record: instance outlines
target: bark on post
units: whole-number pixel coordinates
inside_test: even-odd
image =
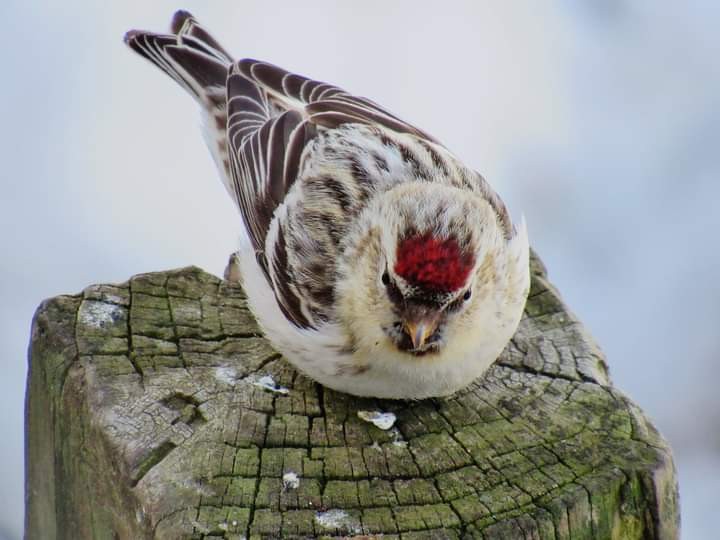
[[[676,539],[679,525],[677,488],[671,450],[639,408],[610,384],[603,355],[551,286],[539,261],[534,257],[532,289],[525,316],[514,339],[487,376],[453,398],[406,402],[354,398],[325,389],[294,371],[259,334],[240,287],[193,268],[139,275],[121,285],[93,285],[79,295],[54,297],[40,305],[33,323],[27,398],[27,538],[169,538],[253,538],[381,535],[386,538]],[[386,431],[358,416],[358,411],[393,412],[397,421]]]

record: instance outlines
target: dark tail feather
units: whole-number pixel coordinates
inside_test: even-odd
[[[183,36],[191,36],[206,44],[217,51],[221,53],[232,62],[232,57],[210,34],[203,26],[199,24],[192,14],[183,10],[179,10],[173,16],[170,27],[171,33]]]
[[[203,104],[210,105],[208,89],[214,87],[224,88],[226,83],[228,68],[233,59],[206,30],[186,11],[178,11],[172,19],[170,35],[134,30],[127,32],[124,40],[129,47],[164,71]]]

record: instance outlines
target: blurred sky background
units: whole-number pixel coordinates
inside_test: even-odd
[[[3,83],[0,87],[2,191],[0,198],[0,350],[3,365],[0,380],[0,539],[21,538],[23,514],[23,402],[30,321],[35,308],[45,297],[78,292],[91,283],[124,281],[132,274],[195,264],[219,275],[236,243],[239,218],[224,191],[201,135],[194,103],[171,80],[124,48],[122,34],[132,27],[165,30],[175,8],[190,9],[237,55],[261,58],[306,75],[338,84],[376,101],[434,135],[483,174],[503,196],[516,216],[525,212],[532,242],[546,263],[551,279],[606,352],[614,382],[648,412],[673,446],[680,477],[684,539],[716,538],[716,501],[720,491],[720,401],[715,370],[720,352],[720,209],[720,69],[720,2],[642,0],[477,2],[383,1],[345,2],[177,1],[64,2],[3,0],[0,10],[5,26],[0,38]]]

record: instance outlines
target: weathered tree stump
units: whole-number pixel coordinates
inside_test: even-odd
[[[253,538],[381,535],[387,538],[672,539],[678,537],[678,498],[672,455],[666,443],[636,405],[611,386],[602,354],[547,281],[541,263],[534,257],[532,292],[517,334],[487,376],[451,398],[409,402],[362,399],[329,391],[294,371],[260,335],[240,287],[193,268],[134,276],[127,284],[90,286],[81,295],[52,298],[39,307],[33,324],[27,402],[27,538]],[[395,424],[385,431],[358,416],[358,411],[394,412]]]

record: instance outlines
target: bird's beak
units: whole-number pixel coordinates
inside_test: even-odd
[[[435,331],[438,325],[438,318],[426,318],[428,319],[412,320],[408,320],[403,323],[403,329],[410,338],[413,345],[413,348],[417,350],[422,349],[426,341]]]

